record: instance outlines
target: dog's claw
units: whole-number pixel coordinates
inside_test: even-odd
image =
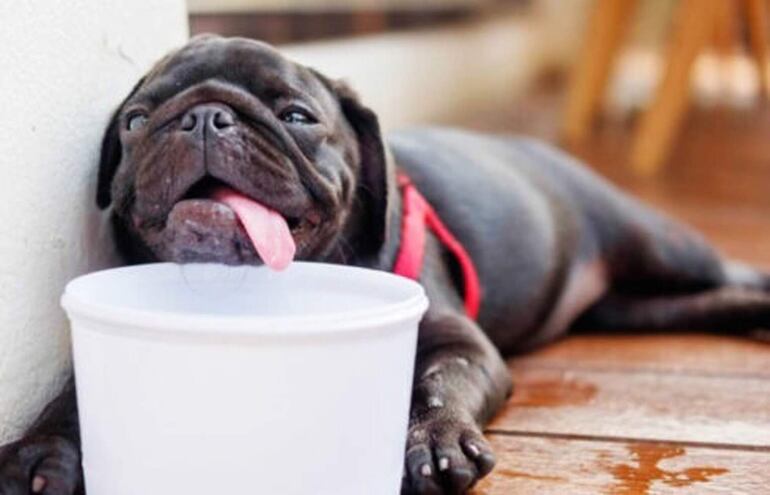
[[[68,440],[57,436],[41,436],[22,439],[21,441],[8,445],[0,449],[0,495],[27,495],[31,494],[50,495],[73,495],[82,494],[82,476],[80,464],[80,456],[77,446]]]
[[[32,481],[31,488],[33,493],[39,493],[43,491],[47,484],[47,480],[44,476],[36,475]]]
[[[475,423],[458,420],[445,414],[413,422],[408,438],[405,471],[402,487],[402,495],[413,494],[461,494],[466,492],[477,480],[490,472],[494,466],[495,459],[489,446]]]

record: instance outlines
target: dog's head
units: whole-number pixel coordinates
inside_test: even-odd
[[[332,81],[312,70],[288,60],[269,45],[251,40],[210,36],[195,37],[189,44],[165,57],[138,83],[115,114],[104,136],[96,201],[102,209],[112,204],[119,242],[134,259],[185,262],[259,263],[266,256],[286,257],[295,246],[298,259],[321,259],[354,253],[359,257],[376,255],[385,239],[387,218],[389,171],[377,119],[344,84]],[[263,261],[280,264],[281,259]]]

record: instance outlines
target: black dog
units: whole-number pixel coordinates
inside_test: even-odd
[[[392,269],[401,245],[402,199],[396,181],[396,168],[406,173],[466,250],[475,264],[483,296],[477,320],[468,317],[464,308],[464,278],[455,256],[429,231],[421,278],[432,305],[421,324],[405,465],[404,492],[461,493],[492,469],[495,460],[481,428],[511,392],[511,380],[500,353],[534,347],[559,337],[578,321],[600,328],[708,328],[742,331],[770,325],[769,277],[750,268],[723,260],[699,235],[634,201],[553,148],[529,139],[484,136],[455,130],[427,129],[397,133],[382,141],[375,113],[362,106],[347,87],[286,59],[265,43],[207,36],[197,38],[159,62],[120,106],[105,135],[99,176],[98,205],[112,205],[117,240],[129,262],[165,260],[258,263],[271,248],[245,230],[235,212],[217,200],[224,192],[246,198],[285,228],[284,237],[296,247],[296,258]],[[70,385],[20,442],[6,448],[0,472],[0,495],[36,493],[63,495],[81,490],[74,386]]]

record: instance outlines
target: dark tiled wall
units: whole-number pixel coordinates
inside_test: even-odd
[[[211,32],[229,36],[242,36],[264,40],[273,43],[283,43],[314,40],[382,32],[432,27],[461,22],[489,14],[489,7],[482,9],[467,7],[453,7],[433,10],[371,11],[362,10],[348,11],[306,12],[299,11],[224,13],[204,13],[192,14],[190,18],[191,34]],[[498,0],[491,8],[523,7],[529,4],[530,0]]]

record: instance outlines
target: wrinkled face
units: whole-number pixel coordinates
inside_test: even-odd
[[[349,90],[300,65],[288,61],[269,45],[250,40],[200,36],[161,61],[139,84],[117,112],[104,138],[98,198],[101,207],[112,203],[120,242],[134,259],[184,262],[281,263],[266,258],[288,256],[291,247],[298,259],[322,259],[342,256],[341,249],[363,251],[376,249],[384,234],[387,171],[376,119],[370,111],[360,106]]]

